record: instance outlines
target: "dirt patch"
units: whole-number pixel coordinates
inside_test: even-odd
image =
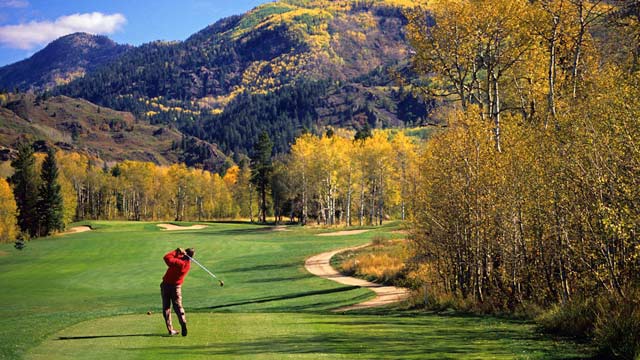
[[[386,286],[374,283],[361,279],[345,276],[341,274],[330,265],[330,259],[336,254],[350,250],[355,250],[371,245],[367,244],[361,246],[342,249],[322,253],[309,258],[305,262],[305,266],[306,270],[315,275],[343,284],[347,285],[365,287],[375,292],[377,296],[371,300],[357,304],[332,310],[335,312],[339,312],[376,307],[395,303],[406,299],[409,295],[408,289],[391,286]]]
[[[317,236],[339,236],[354,235],[364,233],[370,231],[365,229],[366,230],[353,230],[341,231],[329,233],[325,233],[317,234]]]
[[[0,257],[9,255],[9,253],[5,251],[0,251]]]
[[[405,235],[409,234],[409,231],[407,230],[394,230],[396,231],[392,231],[391,233],[396,234],[400,234]]]
[[[93,229],[89,226],[77,226],[75,227],[74,227],[67,229],[67,231],[57,234],[59,235],[63,235],[79,233],[90,231]]]
[[[203,229],[207,227],[207,225],[197,224],[198,225],[186,226],[179,226],[172,224],[158,224],[157,226],[167,231],[188,230],[196,230]]]

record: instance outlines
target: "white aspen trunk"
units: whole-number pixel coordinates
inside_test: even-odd
[[[374,224],[375,208],[377,192],[377,180],[374,180],[373,190],[371,196],[371,200],[369,218],[369,224],[372,225]]]
[[[308,216],[308,208],[307,189],[307,185],[306,174],[303,170],[302,177],[303,186],[302,195],[302,223],[304,226],[307,222]]]
[[[379,221],[379,225],[381,226],[383,222],[384,212],[384,191],[383,174],[381,170],[379,182],[380,181],[379,201],[378,210],[379,218],[378,216]]]
[[[582,0],[578,0],[578,4],[579,20],[580,28],[578,36],[575,47],[573,63],[572,74],[573,89],[572,94],[574,100],[577,96],[578,72],[578,68],[581,55],[581,50],[584,37],[586,29],[586,25],[584,15],[584,3]]]
[[[403,160],[401,164],[401,170],[402,175],[401,180],[401,218],[403,221],[406,219],[405,210],[406,188],[406,182],[407,184],[406,175],[406,163],[404,159]]]
[[[352,177],[351,170],[351,166],[350,164],[348,176],[347,190],[346,211],[346,226],[351,226],[351,202],[352,192],[351,185]]]
[[[325,225],[330,224],[328,225],[333,225],[332,216],[331,200],[332,198],[332,188],[330,175],[325,178],[326,186],[326,188],[325,203],[323,207],[324,218]]]
[[[331,206],[331,220],[332,224],[336,224],[337,223],[336,218],[336,199],[337,189],[335,184],[332,184]]]
[[[121,216],[125,218],[126,220],[128,217],[128,207],[127,196],[127,192],[125,189],[122,194],[122,212]]]
[[[480,226],[482,219],[481,212],[481,206],[478,192],[476,191],[474,195],[475,208],[474,212],[475,218],[475,243],[476,247],[475,252],[475,260],[476,294],[477,298],[480,302],[484,302],[483,285],[482,265],[483,259],[481,256],[481,226]],[[480,155],[478,146],[476,146],[475,157],[475,174],[479,174],[479,161]]]
[[[487,64],[487,77],[486,81],[487,111],[487,115],[490,120],[492,119],[494,111],[493,107],[494,103],[493,98],[493,93],[492,88],[493,82],[491,78],[491,74],[493,74],[493,69],[491,66],[491,64]],[[490,50],[490,46],[489,45],[487,51],[489,54]]]
[[[327,207],[324,200],[322,196],[318,196],[318,201],[320,209],[319,214],[320,212],[321,220],[326,226],[328,224],[327,213]]]
[[[501,134],[500,111],[500,100],[499,91],[498,76],[494,73],[492,76],[494,94],[493,99],[494,97],[494,104],[493,108],[494,112],[495,140],[497,153],[501,153]]]
[[[333,197],[333,186],[329,185],[329,195],[327,198],[327,220],[329,221],[329,225],[334,225],[335,221],[334,216],[335,216],[335,212],[333,206],[334,206]]]
[[[252,195],[252,185],[249,181],[249,208],[250,222],[252,223],[254,222],[253,218],[252,201],[253,196]]]
[[[332,192],[333,193],[331,201],[331,220],[332,224],[337,224],[335,223],[339,222],[339,218],[337,222],[336,219],[336,196],[335,198],[336,189],[334,188]]]
[[[559,18],[556,16],[554,16],[553,21],[553,25],[551,38],[549,40],[549,51],[548,76],[548,85],[549,89],[548,94],[548,102],[549,112],[554,120],[555,124],[556,115],[555,94],[555,81],[556,73],[555,69],[556,59],[556,46],[557,34],[559,22]],[[546,129],[548,125],[548,121],[546,116],[545,125]]]
[[[364,200],[365,202],[364,195],[364,176],[361,183],[360,200],[359,219],[359,226],[363,226],[364,216],[364,207],[365,205]]]

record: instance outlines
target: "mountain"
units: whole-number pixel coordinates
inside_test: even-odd
[[[154,42],[130,49],[94,67],[85,69],[85,75],[55,89],[54,94],[84,99],[103,106],[129,112],[153,124],[170,124],[187,134],[219,145],[227,153],[250,153],[260,133],[266,130],[274,142],[275,152],[286,151],[295,137],[305,131],[322,132],[326,126],[354,128],[420,125],[426,121],[431,103],[426,103],[413,93],[411,84],[399,87],[393,74],[410,73],[409,59],[410,49],[405,37],[406,13],[423,1],[401,0],[282,0],[263,4],[242,15],[222,19],[180,42]],[[24,78],[23,83],[31,85],[24,70],[11,75]]]
[[[243,15],[223,19],[195,34],[183,42],[153,42],[131,50],[111,63],[59,89],[61,94],[84,98],[102,105],[132,112],[154,123],[170,123],[189,134],[218,144],[226,152],[250,152],[260,133],[266,130],[274,141],[276,153],[286,151],[295,137],[304,131],[321,132],[326,125],[352,128],[415,125],[425,121],[429,104],[423,102],[407,88],[398,87],[392,74],[407,71],[410,49],[405,37],[406,11],[420,2],[383,0],[369,1],[318,1],[282,0],[261,5]]]
[[[79,77],[120,56],[132,48],[131,46],[117,44],[105,36],[99,36],[82,33],[76,33],[59,38],[54,41],[28,59],[9,65],[0,68],[0,88],[11,90],[18,88],[23,91],[34,88],[48,88],[67,83]]]
[[[52,144],[64,150],[79,152],[98,157],[107,161],[118,161],[129,160],[148,161],[163,165],[179,162],[184,162],[191,166],[197,166],[216,171],[221,169],[226,159],[216,146],[194,138],[186,136],[170,126],[152,125],[147,122],[137,120],[131,113],[118,111],[102,107],[81,99],[75,99],[63,96],[48,97],[29,94],[1,94],[0,99],[0,147],[6,150],[0,151],[0,161],[6,161],[10,158],[11,150],[21,141]]]

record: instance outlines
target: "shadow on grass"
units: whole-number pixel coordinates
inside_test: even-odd
[[[329,294],[341,292],[354,290],[360,288],[357,286],[345,286],[337,288],[322,290],[302,292],[283,295],[278,296],[266,297],[231,303],[200,308],[195,309],[196,311],[207,310],[220,309],[232,307],[237,306],[253,304],[259,304],[277,301],[294,299],[311,296]]]
[[[167,334],[166,335],[158,334],[114,334],[112,335],[96,335],[80,336],[58,337],[57,341],[58,340],[82,340],[91,339],[110,338],[114,338],[137,337],[167,337],[171,336]]]
[[[284,225],[288,226],[299,225],[299,223],[295,222],[287,221],[279,223],[266,221],[265,223],[259,222],[252,222],[248,220],[212,220],[210,221],[206,221],[202,223],[223,224],[238,224],[258,226],[277,226]]]
[[[311,274],[305,274],[303,275],[294,276],[288,277],[275,277],[259,279],[254,279],[246,281],[244,282],[247,283],[270,283],[274,282],[293,281],[305,279],[315,276]]]
[[[300,266],[302,264],[299,262],[291,262],[293,263],[271,264],[257,265],[238,268],[230,269],[225,270],[226,273],[241,272],[261,271],[265,271],[276,270]]]
[[[229,342],[198,346],[163,346],[143,349],[147,351],[170,352],[184,350],[193,355],[229,357],[238,356],[256,356],[268,354],[282,355],[301,354],[315,354],[319,357],[329,355],[340,355],[348,358],[419,359],[502,358],[570,359],[584,359],[584,355],[569,346],[562,346],[545,340],[529,332],[512,329],[485,327],[475,327],[467,322],[444,329],[430,321],[422,321],[400,328],[390,327],[385,320],[360,323],[347,321],[326,323],[320,320],[320,330],[292,334],[268,334],[263,338],[246,341]],[[140,349],[128,349],[134,351]]]
[[[304,312],[319,313],[340,307],[362,302],[371,298],[370,294],[362,294],[341,302],[338,302],[334,300],[320,301],[313,303],[297,305],[288,305],[276,307],[269,308],[269,312]]]
[[[245,228],[237,229],[219,229],[212,227],[208,227],[203,229],[194,229],[190,230],[188,229],[184,229],[179,231],[180,234],[188,234],[195,238],[199,237],[208,238],[212,236],[227,236],[231,237],[240,236],[253,236],[261,234],[264,235],[268,231],[268,227]]]

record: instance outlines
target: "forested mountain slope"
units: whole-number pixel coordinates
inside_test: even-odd
[[[0,68],[0,88],[25,90],[37,88],[48,88],[58,85],[64,84],[89,72],[120,56],[133,47],[117,44],[105,36],[99,36],[82,33],[76,33],[59,38],[29,58],[25,60],[9,65]]]
[[[226,158],[215,146],[195,138],[185,136],[171,126],[153,125],[135,118],[131,113],[116,111],[90,103],[84,100],[60,96],[50,98],[25,94],[0,94],[0,146],[11,149],[20,141],[37,142],[43,146],[47,143],[62,149],[82,153],[108,161],[118,161],[129,160],[148,161],[163,165],[179,162],[184,162],[191,166],[197,166],[212,170],[219,170]],[[0,161],[7,161],[11,156],[10,151],[3,151]]]
[[[406,71],[410,51],[405,38],[405,10],[418,2],[384,1],[294,1],[288,0],[264,4],[243,15],[223,19],[195,34],[183,42],[153,42],[128,51],[110,63],[59,89],[59,93],[74,97],[80,97],[101,105],[131,112],[154,123],[171,123],[190,134],[220,144],[224,151],[247,152],[255,142],[259,133],[266,130],[275,141],[276,152],[286,150],[294,136],[305,130],[319,129],[328,124],[357,128],[365,126],[382,127],[421,123],[425,120],[427,104],[421,103],[411,92],[395,85],[392,69]]]

